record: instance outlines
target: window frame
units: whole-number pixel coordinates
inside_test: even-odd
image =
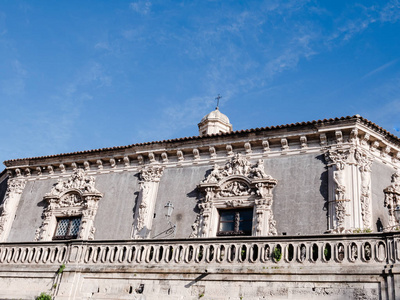
[[[53,238],[53,240],[65,240],[76,239],[79,237],[80,229],[82,221],[82,216],[80,215],[76,216],[64,217],[56,217],[56,224],[54,233]],[[57,236],[57,231],[62,220],[69,220],[68,225],[66,232],[66,234],[61,236],[62,235]],[[79,219],[79,228],[76,234],[77,235],[68,235],[69,232],[71,228],[71,225],[75,219]]]
[[[216,236],[252,236],[253,218],[254,212],[253,207],[237,207],[239,208],[222,209],[218,209],[218,224]],[[221,220],[221,212],[231,212],[234,214],[233,217],[233,221],[225,221]],[[234,223],[234,230],[232,231],[225,231],[221,230],[221,228],[222,224],[226,224],[229,223]],[[250,222],[250,230],[246,231],[240,230],[240,225],[244,223],[245,222]],[[244,220],[240,220],[241,211],[242,212],[249,212],[251,213],[249,218]]]

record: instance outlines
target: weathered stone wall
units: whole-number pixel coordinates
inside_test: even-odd
[[[391,184],[391,175],[396,172],[392,167],[382,163],[383,162],[375,161],[372,165],[371,183],[372,187],[371,193],[372,195],[372,203],[373,225],[373,230],[376,232],[378,223],[382,223],[383,227],[388,226],[388,209],[384,206],[384,202],[385,196],[383,190]]]
[[[327,214],[326,210],[327,192],[327,172],[323,157],[323,155],[315,154],[307,154],[288,157],[282,157],[265,159],[265,165],[266,173],[279,181],[274,190],[274,198],[273,209],[275,218],[277,225],[278,235],[285,231],[288,235],[307,234],[319,234],[325,232],[327,228]]]
[[[96,186],[99,191],[103,193],[103,197],[99,202],[99,206],[95,220],[94,225],[96,229],[95,239],[127,239],[131,238],[132,227],[134,215],[134,209],[139,190],[138,177],[137,172],[124,172],[120,173],[115,173],[96,175]]]
[[[54,178],[49,180],[42,180],[28,181],[26,184],[19,203],[16,216],[12,225],[11,231],[7,241],[10,242],[21,242],[34,241],[36,229],[39,228],[42,223],[42,215],[45,204],[43,198],[45,194],[49,192],[56,181]]]
[[[177,224],[176,237],[183,238],[188,238],[192,232],[191,226],[195,220],[198,212],[197,205],[199,194],[196,186],[205,178],[205,174],[211,169],[211,166],[202,166],[196,166],[166,169],[165,170],[160,182],[155,210],[155,217],[153,223],[153,229],[151,235],[153,237],[164,231],[169,227],[166,219],[164,206],[169,200],[174,204],[174,210],[171,219],[172,223]],[[162,235],[158,238],[163,238],[168,236]]]
[[[274,191],[274,202],[273,207],[279,235],[285,232],[289,235],[323,233],[326,229],[326,216],[325,205],[327,189],[326,170],[322,155],[305,154],[303,155],[274,157],[265,159],[265,168],[267,173],[279,181]],[[177,227],[175,238],[188,238],[192,232],[191,226],[195,220],[198,212],[197,203],[200,196],[196,187],[212,169],[212,165],[201,165],[170,168],[166,168],[160,181],[150,237],[169,238],[174,236],[158,235],[168,228],[164,207],[167,202],[171,201],[175,208],[171,220]],[[95,219],[94,224],[96,230],[95,239],[126,239],[131,238],[134,219],[135,206],[140,192],[138,171],[125,171],[94,175],[96,179],[95,187],[103,194]],[[8,242],[34,241],[35,232],[42,222],[41,218],[45,203],[43,199],[44,195],[49,192],[57,179],[28,181],[21,198]]]

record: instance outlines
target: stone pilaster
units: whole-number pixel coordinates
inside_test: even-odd
[[[134,225],[134,231],[133,238],[137,239],[140,238],[147,238],[149,235],[152,227],[153,217],[158,190],[160,179],[163,173],[163,168],[158,166],[147,166],[141,170],[140,175],[141,180],[139,184],[140,184],[140,191],[135,213],[136,218]]]

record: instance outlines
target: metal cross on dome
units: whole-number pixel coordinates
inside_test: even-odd
[[[219,107],[219,101],[222,97],[222,95],[221,97],[219,93],[218,96],[214,99],[217,100],[217,105],[216,109],[220,108]]]

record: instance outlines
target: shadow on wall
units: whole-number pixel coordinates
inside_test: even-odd
[[[327,221],[329,217],[328,206],[328,169],[324,155],[320,155],[316,157],[316,159],[322,162],[325,166],[325,170],[320,176],[320,186],[319,190],[324,200],[323,207],[322,205],[322,210],[326,212]]]

